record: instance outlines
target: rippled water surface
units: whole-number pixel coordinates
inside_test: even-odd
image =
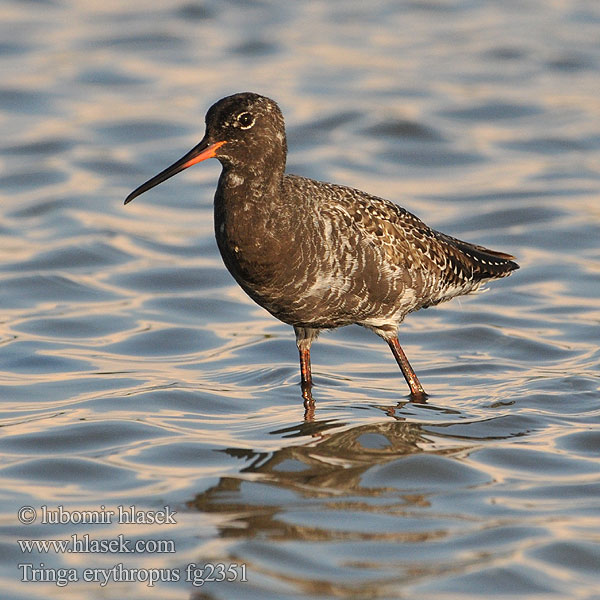
[[[0,8],[0,159],[0,360],[1,434],[0,583],[3,598],[219,599],[342,598],[600,598],[600,376],[600,6],[595,0],[455,1],[119,1],[7,0]],[[222,265],[212,233],[212,200],[220,165],[209,160],[123,207],[125,194],[192,148],[202,135],[204,113],[215,99],[246,89],[276,98],[287,118],[290,172],[349,185],[395,200],[438,230],[517,255],[522,269],[479,294],[411,315],[401,327],[401,342],[431,398],[424,404],[408,403],[407,388],[385,344],[370,332],[352,326],[322,336],[313,348],[316,410],[304,412],[293,332],[246,298]],[[97,540],[172,541],[172,551],[29,551],[16,540],[83,539],[86,534]],[[118,506],[144,511],[177,511],[167,523],[127,523],[118,518]],[[227,569],[229,582],[201,582],[198,570],[208,563]],[[43,506],[71,514],[69,523],[43,523]],[[103,525],[74,523],[83,510],[111,516]],[[85,568],[104,569],[111,581],[84,581]],[[37,580],[53,574],[79,579],[63,586]],[[36,509],[34,523],[18,522],[19,507]],[[151,568],[160,580],[148,586]]]

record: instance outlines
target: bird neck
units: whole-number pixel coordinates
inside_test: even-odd
[[[255,204],[263,206],[277,204],[282,198],[281,189],[283,181],[285,164],[278,161],[271,161],[265,160],[258,163],[247,164],[225,163],[219,180],[218,193],[219,200],[225,203],[230,208],[245,206]]]
[[[225,264],[241,286],[252,296],[252,287],[274,279],[277,260],[284,252],[281,246],[283,240],[289,244],[289,235],[277,235],[279,222],[276,216],[286,212],[281,208],[286,199],[283,193],[283,174],[282,170],[241,166],[237,168],[233,165],[223,165],[214,201],[214,222],[217,244]]]

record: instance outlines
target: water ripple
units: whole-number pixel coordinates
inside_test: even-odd
[[[296,2],[169,2],[158,7],[134,0],[128,3],[10,2],[3,8],[0,100],[2,187],[0,238],[0,472],[3,494],[0,528],[2,597],[8,600],[57,597],[146,599],[152,592],[163,598],[330,598],[555,597],[578,600],[597,597],[600,412],[599,208],[598,5],[567,0],[550,7],[537,0],[513,10],[509,4],[374,1],[369,3]],[[439,231],[516,255],[521,269],[482,293],[408,316],[400,328],[401,343],[430,395],[426,404],[409,402],[406,386],[386,345],[370,332],[354,326],[322,335],[312,348],[316,406],[303,406],[293,329],[274,320],[245,296],[222,265],[212,231],[212,200],[220,169],[209,160],[123,208],[123,199],[131,189],[178,158],[202,138],[204,111],[219,97],[244,89],[265,93],[279,100],[287,120],[290,172],[354,186],[397,201]],[[178,511],[172,525],[21,525],[15,517],[20,506],[60,505],[76,511],[123,506]],[[183,578],[149,587],[143,582],[57,584],[20,581],[18,563],[67,568],[175,568]],[[173,539],[178,550],[170,555],[20,552],[16,539],[68,538],[75,533],[103,538]],[[201,589],[184,580],[186,564],[246,564],[248,582],[206,582]]]

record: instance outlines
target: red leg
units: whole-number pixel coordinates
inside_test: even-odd
[[[300,365],[301,377],[301,384],[303,389],[306,388],[310,389],[312,385],[311,363],[310,360],[310,348],[299,348]]]
[[[305,406],[314,402],[311,393],[311,389],[313,384],[312,380],[310,356],[310,348],[312,343],[318,334],[318,330],[309,328],[295,326],[296,341],[299,352],[300,364],[302,395],[305,401]]]
[[[424,399],[427,395],[419,381],[398,341],[398,337],[395,337],[390,339],[386,340],[409,386],[411,394],[415,399]]]

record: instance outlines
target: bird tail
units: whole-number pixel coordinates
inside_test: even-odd
[[[485,247],[465,242],[449,236],[442,234],[446,241],[456,249],[463,257],[464,262],[468,264],[472,269],[472,279],[479,280],[501,278],[510,275],[512,271],[519,269],[519,265],[514,261],[515,257],[509,254],[489,249]]]

